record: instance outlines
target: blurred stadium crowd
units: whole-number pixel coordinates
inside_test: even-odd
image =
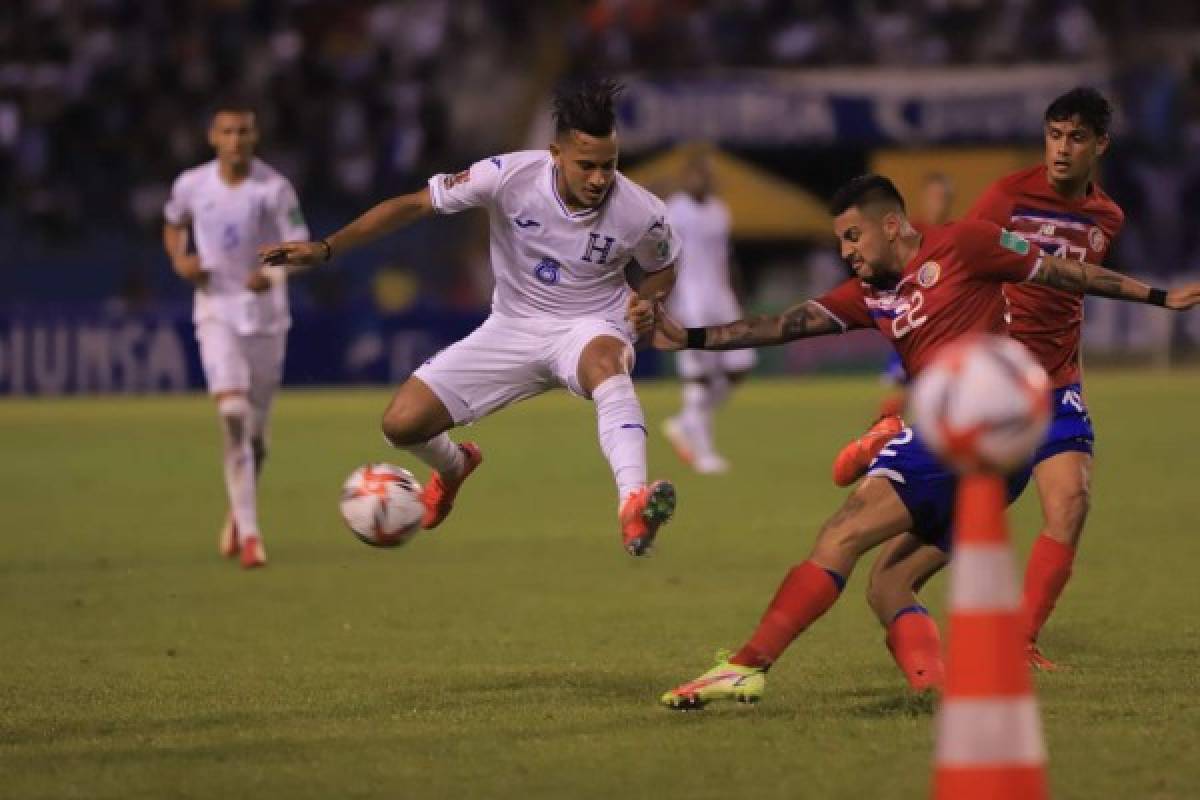
[[[542,112],[547,88],[566,74],[600,70],[621,74],[713,72],[731,68],[930,67],[1067,61],[1105,64],[1124,120],[1104,180],[1131,219],[1119,262],[1148,273],[1200,268],[1200,228],[1183,222],[1200,216],[1200,50],[1187,51],[1200,29],[1200,5],[1184,2],[984,0],[607,0],[533,3],[520,0],[162,0],[10,0],[0,10],[0,234],[6,243],[0,289],[9,301],[119,296],[133,307],[186,296],[186,289],[172,278],[157,245],[162,203],[177,172],[210,157],[204,136],[206,107],[215,95],[235,92],[259,103],[263,156],[295,181],[314,232],[329,232],[377,199],[411,188],[433,172],[458,167],[485,154],[526,146],[530,124]],[[476,224],[456,219],[453,233],[413,230],[386,252],[404,254],[397,266],[418,276],[420,292],[463,307],[487,301]],[[369,251],[357,265],[306,283],[313,303],[338,304],[368,271]]]

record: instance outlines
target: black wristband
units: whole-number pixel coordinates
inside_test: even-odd
[[[1146,303],[1159,306],[1166,306],[1167,295],[1167,291],[1159,288],[1150,288]]]
[[[696,327],[692,328],[686,328],[686,349],[704,349],[707,337],[707,329],[703,327]]]
[[[327,237],[320,240],[319,244],[323,245],[325,249],[325,254],[324,261],[329,262],[332,257],[332,249],[329,243]]]

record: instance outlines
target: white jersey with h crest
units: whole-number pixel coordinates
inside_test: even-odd
[[[657,272],[673,264],[680,253],[680,241],[667,220],[665,205],[655,196],[618,172],[605,201],[597,208],[572,212],[557,191],[557,170],[548,150],[514,152],[485,159],[456,174],[437,174],[428,181],[433,205],[439,213],[454,213],[478,206],[487,209],[490,219],[490,258],[495,279],[492,312],[505,317],[573,320],[583,318],[622,319],[630,290],[624,276],[624,269],[632,258],[647,272]]]
[[[258,268],[258,248],[275,242],[308,240],[309,234],[294,190],[287,178],[260,160],[254,159],[247,177],[234,187],[221,180],[217,160],[186,170],[176,179],[163,213],[171,225],[191,225],[195,246],[202,268],[210,272],[207,286],[195,292],[194,319],[197,324],[211,320],[221,321],[241,335],[282,333],[290,326],[286,284],[281,271],[275,271],[270,289],[256,294],[245,287],[250,274]]]

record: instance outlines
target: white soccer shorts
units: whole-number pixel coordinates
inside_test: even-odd
[[[233,391],[247,392],[253,403],[269,399],[281,383],[286,346],[286,332],[248,335],[237,334],[231,326],[216,320],[207,320],[196,324],[196,335],[209,394]]]
[[[577,396],[585,396],[577,378],[579,359],[587,343],[600,336],[612,336],[626,343],[632,364],[633,352],[632,335],[625,321],[596,318],[577,320],[559,320],[540,318],[513,318],[492,314],[480,327],[463,339],[439,352],[413,373],[435,393],[448,410],[456,425],[469,424],[509,405],[555,388],[564,387]]]

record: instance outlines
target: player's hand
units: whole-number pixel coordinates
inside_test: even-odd
[[[246,284],[246,288],[255,293],[261,293],[272,287],[272,280],[264,268],[258,268],[251,273],[247,279]]]
[[[660,299],[661,295],[653,301],[641,297],[635,293],[629,296],[626,312],[626,319],[631,325],[635,333],[635,338],[640,340],[647,336],[653,331],[655,323],[655,311],[654,304]]]
[[[655,325],[651,343],[654,348],[667,351],[675,351],[685,349],[687,341],[686,330],[666,312],[661,299],[656,299],[654,303],[655,315]]]
[[[208,271],[203,269],[198,256],[194,254],[188,254],[173,260],[173,267],[177,274],[198,288],[203,288],[207,285],[210,275]]]
[[[327,260],[328,251],[324,243],[318,242],[286,242],[267,246],[260,249],[258,255],[261,264],[272,266],[310,266],[323,263]]]
[[[1169,290],[1166,299],[1166,307],[1178,311],[1188,310],[1200,303],[1200,283],[1194,283]]]

